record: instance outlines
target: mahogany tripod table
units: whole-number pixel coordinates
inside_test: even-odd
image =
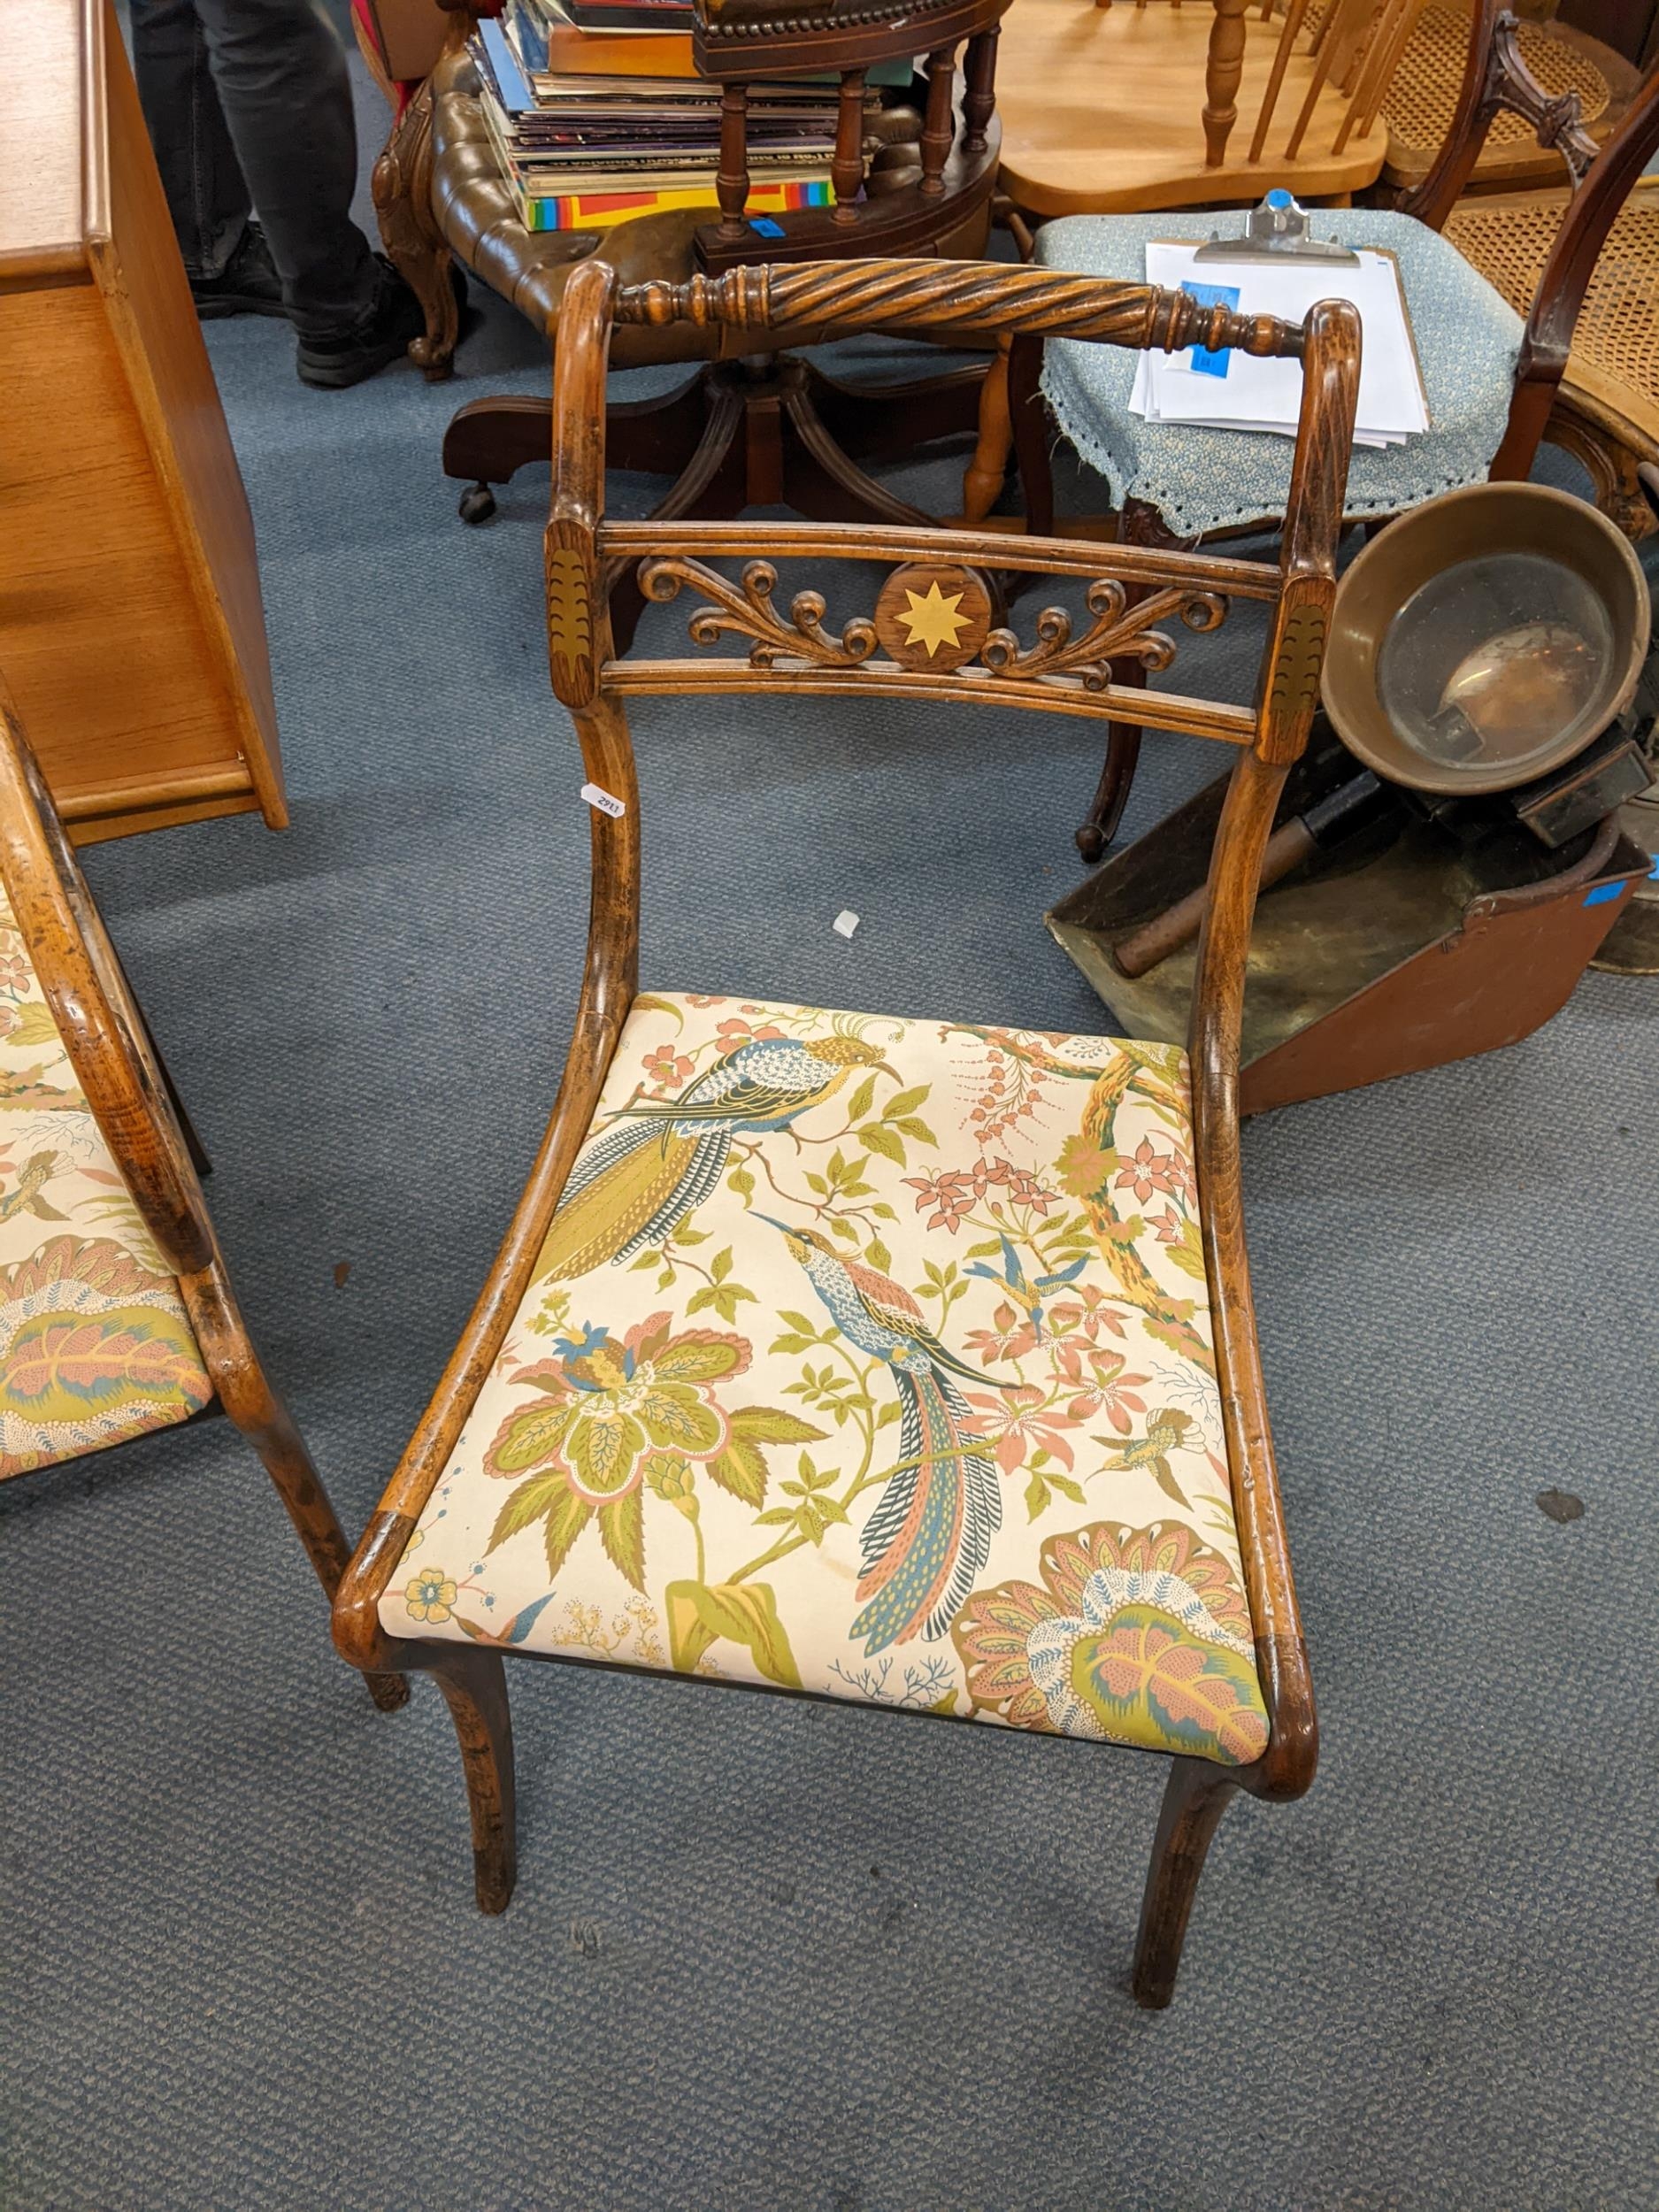
[[[997,27],[1008,0],[914,0],[903,6],[794,6],[786,18],[765,0],[730,0],[711,24],[699,16],[693,50],[699,73],[721,86],[718,206],[622,221],[603,231],[534,233],[526,228],[484,120],[464,14],[456,18],[449,48],[395,130],[375,173],[375,196],[387,250],[426,305],[429,331],[411,350],[430,378],[447,376],[456,336],[452,254],[557,342],[559,303],[571,272],[591,259],[610,263],[622,283],[676,285],[743,265],[856,257],[973,257],[984,249],[1001,152],[994,93]],[[811,520],[918,524],[932,519],[883,489],[861,467],[947,437],[974,437],[983,369],[972,367],[902,386],[845,384],[782,347],[817,344],[830,333],[803,327],[748,339],[766,349],[743,356],[730,332],[670,324],[616,333],[611,366],[703,362],[676,391],[607,410],[609,465],[675,480],[655,515],[666,520],[733,517],[748,507],[787,505]],[[749,81],[810,73],[840,78],[831,206],[798,211],[758,227],[747,220]],[[481,524],[495,513],[494,487],[551,456],[549,402],[538,396],[483,398],[459,410],[443,440],[443,471],[464,484],[462,518]],[[872,101],[867,71],[921,50],[928,56],[918,97]],[[631,576],[613,592],[612,620],[623,649],[641,604]]]
[[[975,436],[983,368],[973,366],[897,385],[854,385],[833,377],[796,354],[743,357],[704,365],[669,394],[606,408],[607,468],[630,473],[673,476],[672,488],[651,511],[651,519],[733,518],[749,508],[785,506],[811,520],[927,525],[934,518],[894,495],[864,471],[858,462],[896,459],[941,438]],[[549,402],[527,396],[480,400],[459,409],[445,434],[442,457],[445,474],[467,482],[458,507],[463,520],[481,525],[496,511],[492,488],[528,464],[550,461]],[[618,651],[626,651],[644,603],[631,569],[611,588],[611,618]]]

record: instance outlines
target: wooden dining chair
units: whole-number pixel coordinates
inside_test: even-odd
[[[1270,188],[1289,189],[1302,202],[1348,200],[1379,179],[1388,146],[1380,112],[1420,0],[1139,0],[1091,10],[1082,0],[1021,0],[1021,15],[1002,27],[1004,133],[998,211],[1027,259],[1033,257],[1033,227],[1057,216],[1112,219],[1259,200]],[[978,391],[977,444],[963,485],[965,518],[982,520],[1001,494],[1012,449],[1008,340],[1004,339]]]
[[[247,1436],[271,1478],[326,1595],[332,1597],[349,1552],[343,1532],[300,1433],[265,1373],[236,1304],[171,1087],[57,814],[12,697],[0,682],[0,1479],[19,1476],[220,1410]],[[408,1684],[395,1673],[371,1671],[368,1686],[377,1705],[390,1710],[406,1701]]]
[[[1314,1774],[1316,1724],[1265,1409],[1240,1207],[1236,1080],[1246,956],[1262,850],[1317,702],[1357,381],[1357,317],[1346,303],[1317,307],[1301,329],[1200,307],[1190,297],[991,264],[869,260],[624,288],[597,262],[571,276],[554,378],[555,468],[545,565],[551,684],[575,722],[592,824],[593,894],[586,969],[565,1074],[528,1184],[462,1340],[342,1582],[334,1613],[339,1649],[359,1668],[434,1672],[457,1722],[471,1800],[478,1903],[503,1910],[516,1872],[505,1656],[582,1659],[856,1701],[1158,1751],[1172,1759],[1145,1897],[1134,1986],[1142,2004],[1167,2003],[1203,1853],[1230,1796],[1295,1797]],[[757,694],[989,704],[1102,718],[1118,703],[1108,664],[1126,650],[1172,660],[1171,625],[1213,630],[1240,597],[1267,609],[1267,641],[1253,706],[1162,692],[1147,703],[1156,725],[1231,746],[1236,762],[1211,868],[1189,1049],[1131,1041],[637,987],[642,825],[626,703],[635,695]],[[792,323],[988,339],[1008,325],[1121,347],[1236,344],[1304,360],[1304,398],[1288,524],[1276,564],[914,526],[607,519],[603,395],[612,327],[663,329],[684,319],[756,343]],[[649,601],[690,600],[692,656],[614,656],[605,580],[633,566]],[[1048,608],[1023,633],[997,619],[993,569],[1081,588],[1083,614]],[[833,625],[821,594],[783,577],[824,561],[869,565],[868,611]]]
[[[1395,255],[1428,402],[1430,429],[1388,450],[1356,450],[1348,480],[1348,517],[1375,521],[1465,483],[1525,479],[1546,437],[1604,462],[1598,481],[1604,510],[1624,527],[1643,528],[1647,505],[1633,479],[1638,450],[1622,477],[1604,445],[1590,453],[1584,426],[1592,414],[1562,394],[1580,312],[1609,233],[1659,144],[1659,71],[1653,73],[1601,150],[1580,127],[1575,98],[1551,99],[1531,78],[1516,42],[1517,20],[1491,0],[1477,0],[1458,117],[1432,172],[1399,210],[1321,210],[1317,234]],[[1287,441],[1264,434],[1148,424],[1131,409],[1132,365],[1090,349],[1018,334],[1009,347],[1010,411],[1027,528],[1043,534],[1056,527],[1051,451],[1057,436],[1079,453],[1128,541],[1169,546],[1277,525],[1291,479]],[[1494,279],[1520,265],[1527,241],[1516,212],[1489,219],[1485,201],[1459,204],[1494,117],[1507,109],[1524,115],[1562,161],[1572,186],[1559,196],[1554,245],[1532,261],[1538,276],[1524,319]],[[1200,217],[1079,218],[1044,226],[1034,241],[1038,265],[1124,280],[1142,271],[1148,241],[1242,229],[1244,209]],[[1115,725],[1100,783],[1075,841],[1087,861],[1097,861],[1113,835],[1133,780],[1140,725]],[[968,490],[969,511],[985,512],[984,481],[1001,482],[982,442]],[[1642,316],[1609,302],[1627,359]],[[1145,669],[1125,662],[1119,680],[1144,682]]]

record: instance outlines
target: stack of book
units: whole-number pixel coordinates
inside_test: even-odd
[[[502,19],[481,19],[472,45],[487,125],[527,228],[536,232],[609,225],[634,215],[717,204],[721,86],[696,74],[691,58],[692,0],[511,0]],[[829,204],[836,116],[835,83],[796,81],[751,85],[748,109],[749,217],[764,224],[775,213]]]

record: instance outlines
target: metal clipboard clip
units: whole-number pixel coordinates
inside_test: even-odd
[[[1193,254],[1194,262],[1277,262],[1287,260],[1358,266],[1358,253],[1331,241],[1317,241],[1310,233],[1308,213],[1287,190],[1275,188],[1250,211],[1245,234],[1227,239],[1216,233]]]

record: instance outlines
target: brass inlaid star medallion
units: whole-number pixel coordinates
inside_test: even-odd
[[[958,612],[963,596],[961,591],[946,597],[941,591],[937,578],[933,580],[926,595],[906,590],[906,610],[897,618],[905,625],[911,645],[926,645],[930,659],[941,645],[954,646],[969,618]]]
[[[905,564],[890,573],[879,594],[874,612],[875,626],[885,650],[903,668],[936,674],[951,672],[974,658],[985,639],[991,619],[991,601],[984,580],[974,570],[955,565]]]

